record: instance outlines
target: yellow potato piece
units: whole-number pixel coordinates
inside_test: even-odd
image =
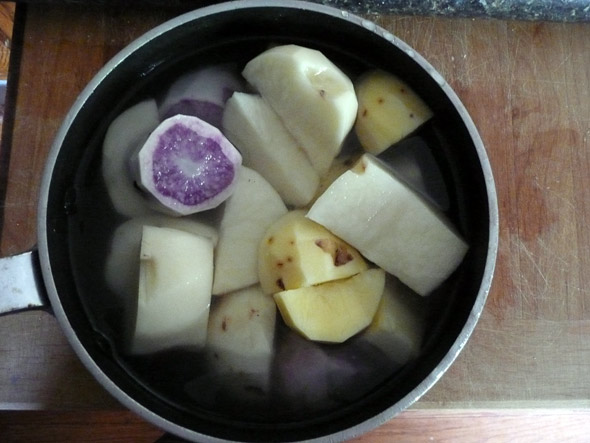
[[[365,151],[377,155],[415,130],[432,117],[432,111],[425,103],[409,86],[394,75],[376,69],[360,77],[355,87],[359,104],[355,130],[361,144]]]
[[[305,217],[305,211],[297,210],[288,213],[279,219],[268,229],[259,246],[258,267],[260,283],[264,292],[271,294],[281,291],[314,285],[338,279],[347,278],[367,269],[367,264],[358,251],[317,223]]]
[[[367,270],[349,278],[321,284],[314,286],[279,292],[275,294],[274,298],[283,319],[288,326],[309,340],[332,343],[341,343],[363,330],[370,324],[376,312],[384,290],[385,280],[385,271],[375,268]]]

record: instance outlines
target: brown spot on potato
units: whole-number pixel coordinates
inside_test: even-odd
[[[276,284],[281,290],[285,290],[285,286],[283,281],[280,277],[276,282]]]
[[[344,245],[340,245],[336,250],[336,252],[334,256],[334,264],[336,267],[344,265],[348,263],[354,259],[352,255],[348,251]]]
[[[380,104],[380,105],[384,103],[384,101],[385,101],[383,97],[379,97],[377,100],[377,103]]]
[[[269,245],[273,243],[274,242],[274,238],[275,237],[272,236],[268,237],[267,242],[268,245],[269,243]]]
[[[354,166],[351,170],[353,172],[357,174],[362,174],[366,171],[367,165],[365,158],[361,158]]]
[[[325,252],[330,253],[331,246],[331,242],[330,239],[319,239],[315,241],[315,245],[317,246]]]
[[[328,238],[326,239],[319,239],[314,242],[319,247],[325,252],[329,254],[333,257],[333,262],[336,267],[344,265],[354,259],[352,255],[345,244],[339,244],[332,239]]]
[[[364,108],[361,115],[362,117],[366,117],[368,113],[368,110],[365,108]]]
[[[224,331],[226,331],[228,326],[229,318],[230,317],[224,317],[221,324],[221,329]]]

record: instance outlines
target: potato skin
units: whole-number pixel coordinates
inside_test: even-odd
[[[331,233],[327,229],[306,217],[305,210],[296,210],[288,213],[279,219],[268,229],[259,246],[258,265],[260,283],[264,291],[269,294],[291,289],[296,289],[352,276],[367,269],[367,265],[363,257],[351,246]]]
[[[433,115],[431,110],[421,98],[404,82],[394,75],[380,70],[373,70],[360,77],[355,86],[359,105],[355,126],[355,130],[363,149],[367,152],[377,155],[384,151],[392,145],[413,132]]]

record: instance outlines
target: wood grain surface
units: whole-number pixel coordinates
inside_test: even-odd
[[[472,115],[487,148],[495,176],[500,208],[500,244],[496,275],[486,308],[471,340],[450,370],[409,412],[413,414],[494,408],[590,408],[590,228],[590,26],[582,24],[537,23],[508,21],[381,16],[369,17],[416,49],[448,80]],[[10,255],[32,248],[36,242],[35,221],[39,179],[51,141],[74,98],[101,66],[121,48],[148,29],[175,14],[171,10],[118,8],[106,10],[68,6],[29,5],[14,69],[18,71],[14,121],[5,133],[0,153],[0,194],[2,201],[0,255]],[[30,312],[0,318],[0,408],[10,410],[117,410],[121,407],[91,378],[70,349],[53,316],[43,312]],[[378,430],[374,441],[385,441],[391,436]]]
[[[5,80],[8,75],[8,71],[10,48],[12,37],[12,33],[14,18],[15,4],[12,2],[0,2],[0,79]]]
[[[350,440],[355,443],[413,443],[432,442],[443,443],[478,442],[516,442],[520,443],[563,442],[587,442],[590,429],[590,412],[582,410],[511,409],[507,410],[409,410],[377,429],[359,438]],[[3,443],[19,443],[23,442],[48,443],[181,443],[178,439],[163,433],[155,427],[128,411],[99,411],[38,412],[34,411],[0,413],[0,433]]]

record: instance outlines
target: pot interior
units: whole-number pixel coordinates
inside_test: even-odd
[[[358,425],[388,410],[392,416],[427,389],[423,382],[430,374],[444,371],[450,350],[459,339],[474,307],[481,310],[481,285],[489,255],[490,213],[486,180],[474,142],[463,117],[441,86],[418,61],[383,37],[350,20],[310,10],[287,7],[242,7],[221,9],[202,18],[199,14],[174,22],[174,26],[145,38],[135,51],[123,52],[114,68],[101,73],[100,84],[87,93],[61,139],[56,142],[57,153],[47,198],[47,253],[57,292],[51,295],[52,303],[61,305],[76,336],[92,359],[94,365],[127,396],[167,421],[199,434],[232,440],[299,440],[333,434]],[[354,79],[362,72],[377,67],[396,74],[405,80],[433,109],[435,117],[404,143],[409,147],[416,145],[428,148],[442,173],[442,182],[433,183],[434,192],[445,196],[445,212],[471,246],[466,258],[449,280],[422,302],[428,313],[427,329],[421,355],[408,365],[375,372],[361,384],[362,388],[347,396],[336,406],[296,407],[276,401],[271,405],[247,405],[223,401],[187,387],[202,365],[201,355],[182,352],[172,352],[148,358],[129,358],[119,351],[122,306],[118,297],[109,290],[104,277],[104,264],[113,231],[124,219],[111,208],[100,171],[102,140],[109,124],[118,114],[143,98],[160,96],[169,82],[190,69],[220,62],[232,62],[240,66],[272,44],[293,43],[319,49]],[[385,161],[396,162],[389,154],[384,154]]]

